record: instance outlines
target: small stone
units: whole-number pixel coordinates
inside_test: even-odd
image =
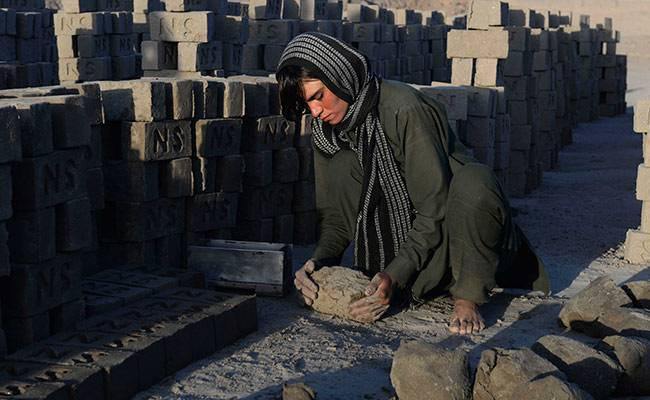
[[[534,400],[546,400],[550,399],[559,400],[591,400],[594,398],[578,386],[574,384],[566,382],[554,376],[548,376],[522,385],[515,389],[511,397],[506,398],[509,400],[517,400],[521,399]]]
[[[598,325],[596,322],[604,311],[608,309],[614,309],[631,303],[630,299],[622,288],[618,287],[612,279],[606,275],[595,280],[583,290],[577,294],[568,302],[564,306],[560,312],[559,317],[561,321],[566,327],[586,333],[593,336],[592,333],[598,330]]]
[[[324,267],[314,272],[311,276],[315,283],[319,286],[318,295],[312,306],[314,310],[318,311],[322,313],[329,314],[348,319],[355,320],[349,313],[349,306],[354,302],[364,297],[365,290],[370,281],[362,272],[344,267]]]
[[[473,391],[473,400],[515,399],[514,394],[518,387],[547,376],[554,376],[562,380],[566,379],[565,374],[560,371],[550,362],[539,356],[529,349],[508,349],[496,348],[483,351],[477,370]]]
[[[597,347],[616,358],[622,367],[623,373],[619,381],[617,389],[617,394],[626,395],[650,395],[650,359],[650,340],[636,337],[608,336]]]
[[[632,299],[635,305],[642,308],[646,308],[650,309],[650,280],[645,280],[643,281],[639,281],[629,282],[624,285],[623,284],[623,288]]]
[[[394,355],[390,376],[392,383],[400,400],[429,400],[435,392],[435,399],[444,400],[454,400],[469,399],[471,395],[471,383],[469,378],[468,357],[466,352],[461,349],[447,349],[441,346],[419,341],[403,342]]]
[[[298,383],[292,384],[285,383],[283,386],[282,396],[282,400],[314,400],[316,397],[316,392],[310,387],[304,383]]]
[[[582,343],[570,338],[554,335],[546,335],[538,340],[532,347],[533,351],[548,360],[565,373],[570,381],[575,383],[588,392],[596,399],[607,399],[615,389],[622,371],[619,365],[607,355]]]

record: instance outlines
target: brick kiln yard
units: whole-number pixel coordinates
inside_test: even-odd
[[[624,262],[621,248],[627,229],[639,225],[640,205],[634,195],[637,166],[642,159],[640,151],[641,137],[632,133],[632,117],[630,114],[581,125],[574,131],[574,143],[560,152],[560,168],[546,174],[541,188],[525,198],[511,200],[518,213],[517,220],[547,263],[555,294],[549,298],[496,294],[492,301],[482,309],[488,328],[480,335],[462,337],[448,334],[445,323],[452,306],[445,301],[429,303],[416,310],[396,311],[372,326],[344,321],[301,308],[293,296],[283,299],[258,298],[258,331],[230,347],[188,367],[139,395],[135,399],[278,399],[283,381],[303,381],[314,388],[321,399],[389,399],[394,394],[389,375],[394,352],[402,339],[418,339],[471,349],[471,363],[475,368],[482,350],[489,347],[530,347],[540,336],[565,332],[558,324],[558,314],[567,296],[572,296],[598,276],[610,273],[618,283],[631,279],[650,279],[648,266]],[[598,341],[579,334],[570,335],[589,344]],[[300,251],[296,251],[295,266],[301,261]]]

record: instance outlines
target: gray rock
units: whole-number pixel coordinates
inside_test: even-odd
[[[650,395],[650,340],[636,337],[608,336],[597,347],[616,358],[622,367],[623,373],[619,381],[618,387],[616,393],[623,395]]]
[[[567,375],[569,381],[575,383],[588,392],[596,399],[606,399],[616,388],[619,376],[623,373],[619,364],[604,353],[575,340],[570,338],[554,335],[548,335],[539,339],[531,348],[534,352],[548,360]]]
[[[506,349],[496,348],[483,351],[477,370],[473,391],[473,400],[490,400],[506,398],[513,398],[515,391],[521,386],[543,377],[554,376],[561,380],[566,380],[565,374],[560,371],[550,362],[539,356],[529,349]]]
[[[597,279],[576,295],[568,302],[564,306],[560,312],[559,317],[561,321],[566,327],[586,333],[593,336],[598,330],[597,324],[594,324],[606,309],[615,309],[621,306],[630,304],[631,300],[622,288],[618,287],[612,279],[606,276]]]
[[[441,346],[418,341],[402,342],[394,356],[390,375],[392,383],[400,400],[428,400],[434,397],[439,400],[459,400],[471,398],[471,383],[469,378],[468,359],[467,353],[461,349],[450,350]]]
[[[282,396],[282,400],[314,400],[316,397],[316,392],[312,388],[307,385],[303,383],[299,383],[289,384],[285,383],[283,386]]]
[[[546,400],[550,399],[557,400],[592,400],[593,398],[589,393],[583,390],[578,386],[574,384],[566,382],[554,376],[549,376],[527,383],[516,388],[511,397],[503,399],[514,400],[519,400],[523,399],[530,400]]]
[[[650,339],[650,310],[622,307],[615,309],[609,309],[602,312],[599,318],[586,333],[593,335],[591,336],[602,338],[606,336],[618,334],[624,336],[635,336]]]
[[[645,280],[643,281],[639,281],[629,282],[624,285],[623,284],[623,288],[632,299],[637,307],[647,308],[650,309],[650,280]]]
[[[370,281],[362,272],[344,267],[324,267],[314,272],[311,276],[315,283],[319,286],[318,295],[312,306],[314,310],[352,320],[356,320],[349,313],[349,305],[365,296],[364,292]]]

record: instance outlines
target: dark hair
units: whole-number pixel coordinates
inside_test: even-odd
[[[301,80],[306,79],[320,79],[317,74],[308,67],[295,65],[286,65],[276,72],[276,76],[279,86],[279,94],[282,114],[287,120],[299,122],[302,115],[307,108],[305,101],[302,94]]]

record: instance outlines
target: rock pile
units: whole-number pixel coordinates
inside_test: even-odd
[[[564,306],[559,315],[560,320],[566,327],[602,339],[595,347],[562,335],[548,335],[541,337],[531,348],[512,349],[494,348],[483,351],[471,386],[466,358],[462,350],[444,350],[440,346],[423,343],[403,343],[395,354],[391,374],[391,380],[400,400],[428,399],[436,392],[436,398],[485,400],[494,399],[606,399],[616,396],[649,396],[650,390],[647,377],[650,370],[650,311],[644,307],[650,299],[650,281],[631,282],[619,287],[608,277],[602,277],[593,282]]]

